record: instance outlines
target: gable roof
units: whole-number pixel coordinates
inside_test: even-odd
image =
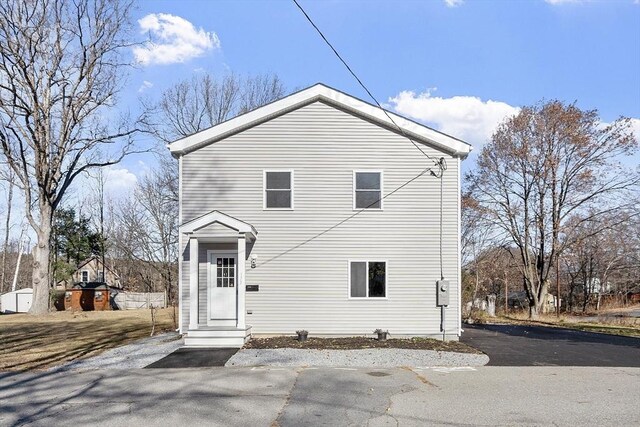
[[[294,110],[317,101],[320,101],[358,116],[398,133],[398,129],[383,110],[376,106],[320,83],[297,92],[266,105],[186,137],[179,139],[167,146],[174,157],[183,155]],[[463,141],[413,121],[391,112],[387,111],[403,132],[416,141],[438,148],[452,155],[464,158],[473,150],[471,145]]]
[[[74,272],[76,272],[93,260],[97,261],[98,265],[102,264],[101,260],[98,256],[94,255],[93,255],[81,262],[76,268]],[[107,270],[119,278],[119,274],[107,265],[105,264],[104,266],[106,270]]]
[[[213,211],[193,219],[182,224],[179,228],[181,233],[190,234],[195,232],[211,224],[217,223],[237,231],[240,233],[249,233],[254,239],[258,233],[256,229],[250,224],[216,210]]]

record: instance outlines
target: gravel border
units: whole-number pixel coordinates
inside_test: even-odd
[[[461,367],[486,365],[489,361],[489,357],[484,354],[477,354],[446,352],[427,350],[392,349],[386,348],[347,350],[320,350],[281,348],[279,349],[242,349],[229,359],[224,366],[253,366],[300,367],[308,366],[329,367],[414,367]]]
[[[183,346],[184,342],[180,335],[176,332],[169,332],[146,338],[141,339],[129,344],[105,351],[95,356],[84,359],[75,360],[48,370],[56,372],[75,370],[127,369],[135,369],[142,368],[162,358]]]

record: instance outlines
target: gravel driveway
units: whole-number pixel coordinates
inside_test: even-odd
[[[272,366],[285,367],[289,366],[350,367],[444,367],[483,366],[489,362],[489,358],[484,354],[477,354],[446,352],[427,350],[392,349],[386,348],[351,350],[317,350],[283,348],[279,349],[242,349],[229,359],[225,366]]]
[[[49,369],[53,371],[86,370],[109,369],[133,369],[142,368],[162,358],[183,346],[183,340],[177,332],[170,332],[139,340],[133,343],[112,349],[95,356],[85,359],[75,360],[69,363]]]

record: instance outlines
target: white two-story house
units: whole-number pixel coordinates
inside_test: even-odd
[[[310,336],[341,336],[368,335],[378,328],[389,331],[392,336],[414,336],[457,339],[460,333],[460,162],[472,151],[469,144],[379,108],[319,83],[272,103],[170,144],[169,149],[179,162],[180,198],[180,328],[190,346],[241,346],[253,334],[294,334],[298,330],[308,330]],[[447,307],[437,306],[437,281],[443,278],[450,284]]]

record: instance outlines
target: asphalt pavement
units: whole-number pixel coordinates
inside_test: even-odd
[[[159,360],[145,367],[148,368],[156,369],[179,368],[193,368],[216,367],[222,367],[234,354],[238,352],[239,348],[188,348],[184,347],[178,349]]]
[[[488,366],[588,366],[611,367],[640,367],[640,338],[635,338],[579,331],[570,329],[535,326],[505,325],[465,325],[461,341],[486,353],[490,359]]]
[[[28,425],[33,426],[71,425],[114,426],[130,425],[145,426],[186,425],[193,426],[351,426],[500,425],[573,426],[596,425],[602,426],[639,425],[640,368],[548,367],[480,367],[476,368],[388,369],[320,368],[236,368],[146,369],[45,373],[0,373],[0,426]]]

